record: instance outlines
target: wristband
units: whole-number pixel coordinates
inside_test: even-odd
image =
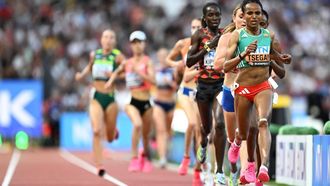
[[[208,43],[204,44],[204,49],[208,52],[212,51],[211,50],[208,45]]]
[[[242,54],[237,55],[239,56],[240,60],[244,60],[244,58],[240,55]]]

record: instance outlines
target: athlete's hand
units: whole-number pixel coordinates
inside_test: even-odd
[[[219,34],[217,35],[213,38],[213,39],[209,41],[208,45],[210,49],[216,48],[218,43],[219,37],[220,39],[220,34]]]
[[[105,76],[110,77],[111,77],[112,73],[113,72],[104,72]]]
[[[283,63],[288,64],[290,64],[292,59],[292,56],[289,54],[281,54],[280,57]]]
[[[248,45],[245,51],[245,54],[242,56],[245,57],[247,55],[251,54],[249,53],[254,53],[256,51],[257,47],[257,40],[254,41]]]
[[[112,87],[114,80],[114,78],[111,78],[105,83],[104,88],[107,89],[108,89]]]
[[[76,81],[80,81],[83,77],[82,73],[81,72],[77,72],[75,75],[75,79]]]

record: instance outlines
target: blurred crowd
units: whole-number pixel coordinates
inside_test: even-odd
[[[130,32],[137,29],[145,31],[148,37],[147,53],[154,58],[156,50],[161,47],[171,48],[177,40],[189,36],[190,32],[189,24],[192,18],[201,17],[202,13],[202,7],[206,1],[194,0],[167,1],[153,0],[24,0],[0,0],[0,79],[41,79],[44,84],[44,96],[45,104],[44,111],[51,120],[57,120],[62,111],[84,110],[88,101],[88,79],[83,83],[74,82],[74,72],[81,70],[88,62],[89,52],[98,48],[100,35],[104,29],[111,28],[117,33],[117,47],[127,56],[131,55],[128,38]],[[330,40],[328,35],[330,28],[330,0],[281,0],[275,1],[261,0],[270,16],[270,29],[276,33],[285,52],[293,54],[293,63],[286,68],[288,72],[286,78],[280,81],[280,92],[294,96],[305,96],[312,100],[318,100],[320,105],[319,112],[310,114],[319,114],[325,110],[325,117],[329,118],[330,102],[330,60]],[[231,20],[231,12],[240,0],[221,0],[222,16],[222,27],[226,26]]]

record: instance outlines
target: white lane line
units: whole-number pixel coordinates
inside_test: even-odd
[[[9,164],[6,174],[2,183],[2,186],[8,186],[13,176],[17,165],[19,161],[21,156],[21,152],[19,150],[15,149],[14,150]]]
[[[64,159],[73,164],[95,175],[97,175],[97,168],[85,161],[79,158],[66,150],[62,149],[61,148],[60,154]],[[115,178],[106,173],[103,177],[106,180],[119,186],[126,186],[128,185]]]

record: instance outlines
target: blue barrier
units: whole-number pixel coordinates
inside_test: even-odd
[[[81,151],[92,151],[92,131],[90,122],[88,114],[84,112],[69,112],[67,113],[63,113],[60,119],[60,147],[68,150]],[[132,125],[127,115],[123,112],[119,112],[117,120],[117,128],[119,131],[119,139],[111,143],[107,143],[105,147],[115,150],[122,150],[126,151],[131,149]],[[178,132],[174,132],[170,144],[168,158],[170,162],[180,163],[183,157],[184,153],[184,133]],[[193,150],[192,149],[190,155],[192,164],[194,161]]]
[[[42,85],[40,81],[34,80],[4,80],[0,82],[0,134],[5,137],[11,138],[15,136],[18,131],[23,131],[27,133],[30,137],[37,138],[41,137],[42,133],[42,97],[43,99],[42,90]]]
[[[314,136],[313,141],[313,185],[322,185],[326,186],[330,185],[330,135],[323,135],[319,136]]]
[[[313,136],[313,185],[322,185],[322,178],[323,176],[322,171],[323,173],[322,164],[324,163],[323,160],[324,159],[322,156],[322,142],[321,137],[323,136]]]
[[[323,179],[322,185],[327,186],[329,186],[330,184],[330,135],[325,135],[324,137],[323,135],[321,139],[322,143],[322,156],[324,164],[323,162],[322,166],[322,181]]]
[[[63,113],[60,119],[60,147],[70,150],[85,151],[90,151],[92,148],[92,130],[91,125],[88,114],[84,112],[78,112],[74,113],[70,112],[71,113]],[[106,147],[116,150],[128,150],[131,148],[131,144],[132,126],[130,120],[124,112],[119,112],[117,119],[117,126],[119,133],[119,139],[111,143],[112,144],[107,143]]]
[[[184,153],[184,134],[178,132],[174,132],[172,137],[168,154],[168,160],[172,162],[179,163],[180,163],[183,157]]]

